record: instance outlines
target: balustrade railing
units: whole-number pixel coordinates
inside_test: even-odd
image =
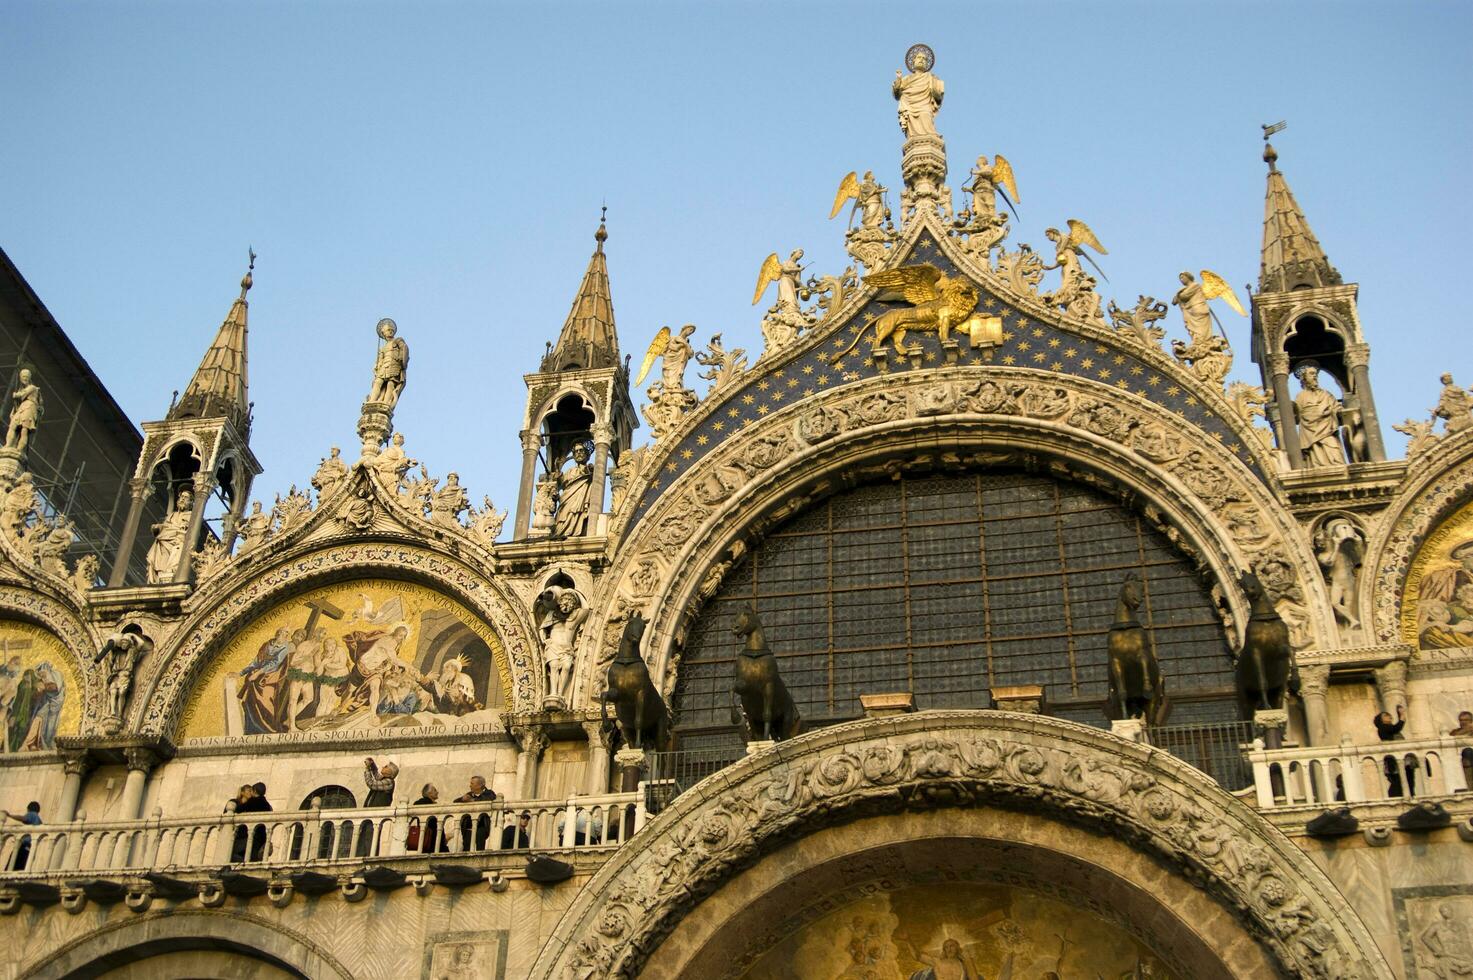
[[[291,811],[174,818],[155,817],[130,821],[83,821],[0,830],[0,876],[164,872],[222,868],[304,868],[340,862],[360,863],[398,857],[434,857],[483,852],[613,848],[625,842],[644,825],[643,791],[554,801],[499,801],[488,803]]]
[[[1256,747],[1248,752],[1258,806],[1262,809],[1306,805],[1326,806],[1383,801],[1411,801],[1468,792],[1473,765],[1473,738],[1444,737],[1422,740],[1330,745],[1269,750]]]

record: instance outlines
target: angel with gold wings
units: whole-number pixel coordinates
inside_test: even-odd
[[[774,282],[778,283],[776,308],[780,310],[798,311],[798,294],[804,268],[799,262],[804,253],[802,249],[796,249],[790,253],[789,259],[785,262],[779,260],[777,253],[772,253],[765,259],[759,272],[759,276],[752,304],[756,305],[761,299],[770,284]]]
[[[651,343],[641,364],[640,370],[635,382],[636,387],[644,381],[657,358],[662,360],[661,386],[664,391],[672,392],[684,389],[683,376],[687,364],[694,352],[688,339],[696,330],[695,324],[685,324],[678,335],[674,335],[668,326],[662,327]]]
[[[997,153],[989,167],[986,155],[978,156],[976,165],[971,171],[972,182],[965,188],[971,195],[970,213],[974,223],[996,215],[996,194],[1002,189],[1005,201],[1016,214],[1014,203],[1020,200],[1016,185],[1014,170],[1007,159]]]
[[[830,215],[830,220],[837,215],[846,201],[855,201],[850,210],[849,223],[851,228],[856,211],[860,214],[861,227],[865,229],[877,229],[890,215],[883,196],[888,189],[875,182],[872,171],[866,171],[861,182],[854,171],[844,177],[838,189]]]
[[[1209,300],[1222,298],[1240,315],[1247,315],[1231,287],[1221,276],[1204,268],[1200,273],[1201,283],[1197,282],[1190,272],[1183,271],[1179,277],[1182,287],[1172,299],[1172,304],[1180,307],[1191,344],[1184,344],[1179,340],[1172,341],[1173,352],[1178,359],[1190,363],[1195,374],[1210,383],[1221,383],[1230,369],[1234,357],[1225,336],[1215,336],[1212,329],[1215,315],[1209,306]]]
[[[903,356],[908,353],[903,341],[908,331],[935,331],[943,342],[948,340],[952,329],[965,330],[974,336],[980,322],[972,316],[978,301],[976,289],[965,278],[947,276],[933,265],[926,263],[871,274],[864,278],[864,285],[881,289],[876,298],[884,300],[903,300],[913,305],[890,310],[875,320],[871,349],[879,351],[887,339],[892,341],[898,353]],[[862,331],[833,361],[846,357],[864,335]]]
[[[1247,315],[1230,285],[1218,273],[1204,269],[1200,271],[1201,283],[1197,282],[1190,272],[1182,271],[1178,277],[1183,286],[1170,301],[1181,308],[1186,329],[1194,346],[1212,338],[1214,315],[1208,304],[1208,300],[1222,298],[1240,315]]]

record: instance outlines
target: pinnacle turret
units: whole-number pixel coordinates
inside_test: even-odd
[[[1329,262],[1292,193],[1284,175],[1276,166],[1277,153],[1271,144],[1265,143],[1263,158],[1268,164],[1268,170],[1259,290],[1266,292],[1287,292],[1297,288],[1337,285],[1342,281],[1340,275]]]
[[[250,411],[247,368],[248,305],[246,296],[253,283],[252,273],[255,255],[251,251],[247,273],[242,279],[240,292],[181,398],[169,411],[167,419],[227,417],[244,433],[248,431]]]
[[[607,236],[606,209],[595,235],[596,246],[557,342],[544,358],[541,367],[543,374],[571,370],[609,368],[619,365],[619,351],[604,246]]]

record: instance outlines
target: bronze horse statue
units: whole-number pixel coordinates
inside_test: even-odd
[[[760,620],[754,607],[748,604],[738,615],[733,633],[746,638],[745,648],[735,658],[732,713],[733,724],[745,720],[748,741],[788,739],[797,734],[801,723],[799,712],[781,678],[775,656],[766,645]]]
[[[1107,713],[1112,720],[1127,719],[1144,719],[1147,724],[1156,724],[1160,717],[1165,700],[1164,685],[1159,665],[1146,630],[1137,619],[1136,612],[1143,599],[1143,585],[1138,573],[1132,572],[1127,577],[1120,591],[1115,620],[1108,633],[1107,648],[1109,667]]]
[[[1241,648],[1235,662],[1235,672],[1240,701],[1246,714],[1251,715],[1255,711],[1283,708],[1285,691],[1298,695],[1299,680],[1290,640],[1289,630],[1257,576],[1251,572],[1244,572],[1240,577],[1240,584],[1250,603],[1250,614]]]
[[[607,706],[613,703],[615,716],[624,744],[634,748],[659,748],[665,744],[669,727],[669,714],[665,704],[653,682],[647,665],[639,653],[639,647],[647,625],[642,615],[636,611],[626,625],[615,658],[606,671],[606,689],[600,697],[601,717],[607,722]]]

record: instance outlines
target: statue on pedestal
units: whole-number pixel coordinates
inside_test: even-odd
[[[911,74],[904,74],[897,68],[891,91],[897,101],[897,114],[900,127],[907,138],[937,135],[934,119],[944,96],[944,83],[929,71],[934,66],[934,52],[923,43],[912,46],[906,53],[905,65]]]
[[[22,369],[19,373],[19,384],[12,396],[13,406],[7,427],[4,448],[23,456],[42,413],[42,401],[39,387],[32,382],[32,375],[29,369]]]
[[[366,401],[384,406],[390,411],[395,407],[406,383],[409,354],[407,343],[397,336],[397,326],[391,318],[383,318],[377,323],[376,332],[384,343],[378,350],[374,368],[373,381]]]
[[[341,459],[339,447],[334,446],[330,448],[330,455],[322,460],[318,470],[311,480],[311,484],[318,492],[320,501],[330,496],[335,489],[348,477],[348,467]]]
[[[688,338],[697,330],[694,324],[685,324],[677,336],[666,325],[657,333],[645,355],[635,385],[641,384],[650,371],[656,359],[661,360],[661,379],[646,390],[651,402],[644,407],[643,412],[657,440],[677,427],[682,416],[697,404],[698,396],[684,385],[683,377],[685,369],[694,352]]]
[[[1437,405],[1433,411],[1434,417],[1444,419],[1445,431],[1449,435],[1463,431],[1473,426],[1473,394],[1454,383],[1451,373],[1444,373],[1440,378],[1443,388]]]
[[[110,636],[95,657],[94,662],[102,665],[106,677],[107,711],[104,727],[111,734],[121,730],[123,717],[137,662],[153,648],[147,638],[138,633],[123,631]]]
[[[1207,301],[1222,297],[1240,315],[1247,315],[1231,288],[1223,278],[1210,270],[1202,269],[1200,284],[1187,270],[1178,274],[1182,286],[1170,302],[1181,309],[1190,344],[1184,344],[1178,340],[1173,341],[1173,352],[1179,361],[1189,365],[1198,377],[1211,385],[1221,385],[1232,365],[1233,355],[1227,339],[1214,333],[1214,316]]]
[[[460,513],[469,509],[470,503],[466,491],[458,481],[458,473],[451,472],[447,475],[445,485],[432,493],[430,507],[430,515],[432,522],[445,527],[460,527]]]
[[[174,508],[163,521],[152,525],[155,537],[146,554],[147,580],[149,584],[160,584],[172,582],[179,565],[181,556],[188,545],[186,540],[193,515],[194,497],[192,490],[186,488],[179,491]]]
[[[589,531],[591,496],[594,474],[590,463],[591,451],[587,443],[580,442],[574,445],[569,459],[557,475],[556,492],[556,511],[553,534],[560,537],[582,536]]]
[[[1342,466],[1346,464],[1346,457],[1339,435],[1341,403],[1334,395],[1320,387],[1318,381],[1319,369],[1317,363],[1308,360],[1296,368],[1295,373],[1303,388],[1294,400],[1294,412],[1299,426],[1304,465],[1308,467],[1331,466]]]
[[[894,238],[893,227],[890,222],[891,212],[885,200],[886,188],[875,181],[871,171],[866,171],[862,182],[852,171],[841,181],[829,218],[837,216],[845,201],[854,200],[849,217],[850,226],[845,237],[846,249],[852,258],[869,268],[875,268],[883,261],[887,248]],[[856,212],[860,217],[860,227],[852,227]]]
[[[534,604],[534,614],[543,638],[548,700],[556,699],[558,706],[566,706],[571,690],[577,638],[591,611],[574,589],[553,586],[542,593]]]

